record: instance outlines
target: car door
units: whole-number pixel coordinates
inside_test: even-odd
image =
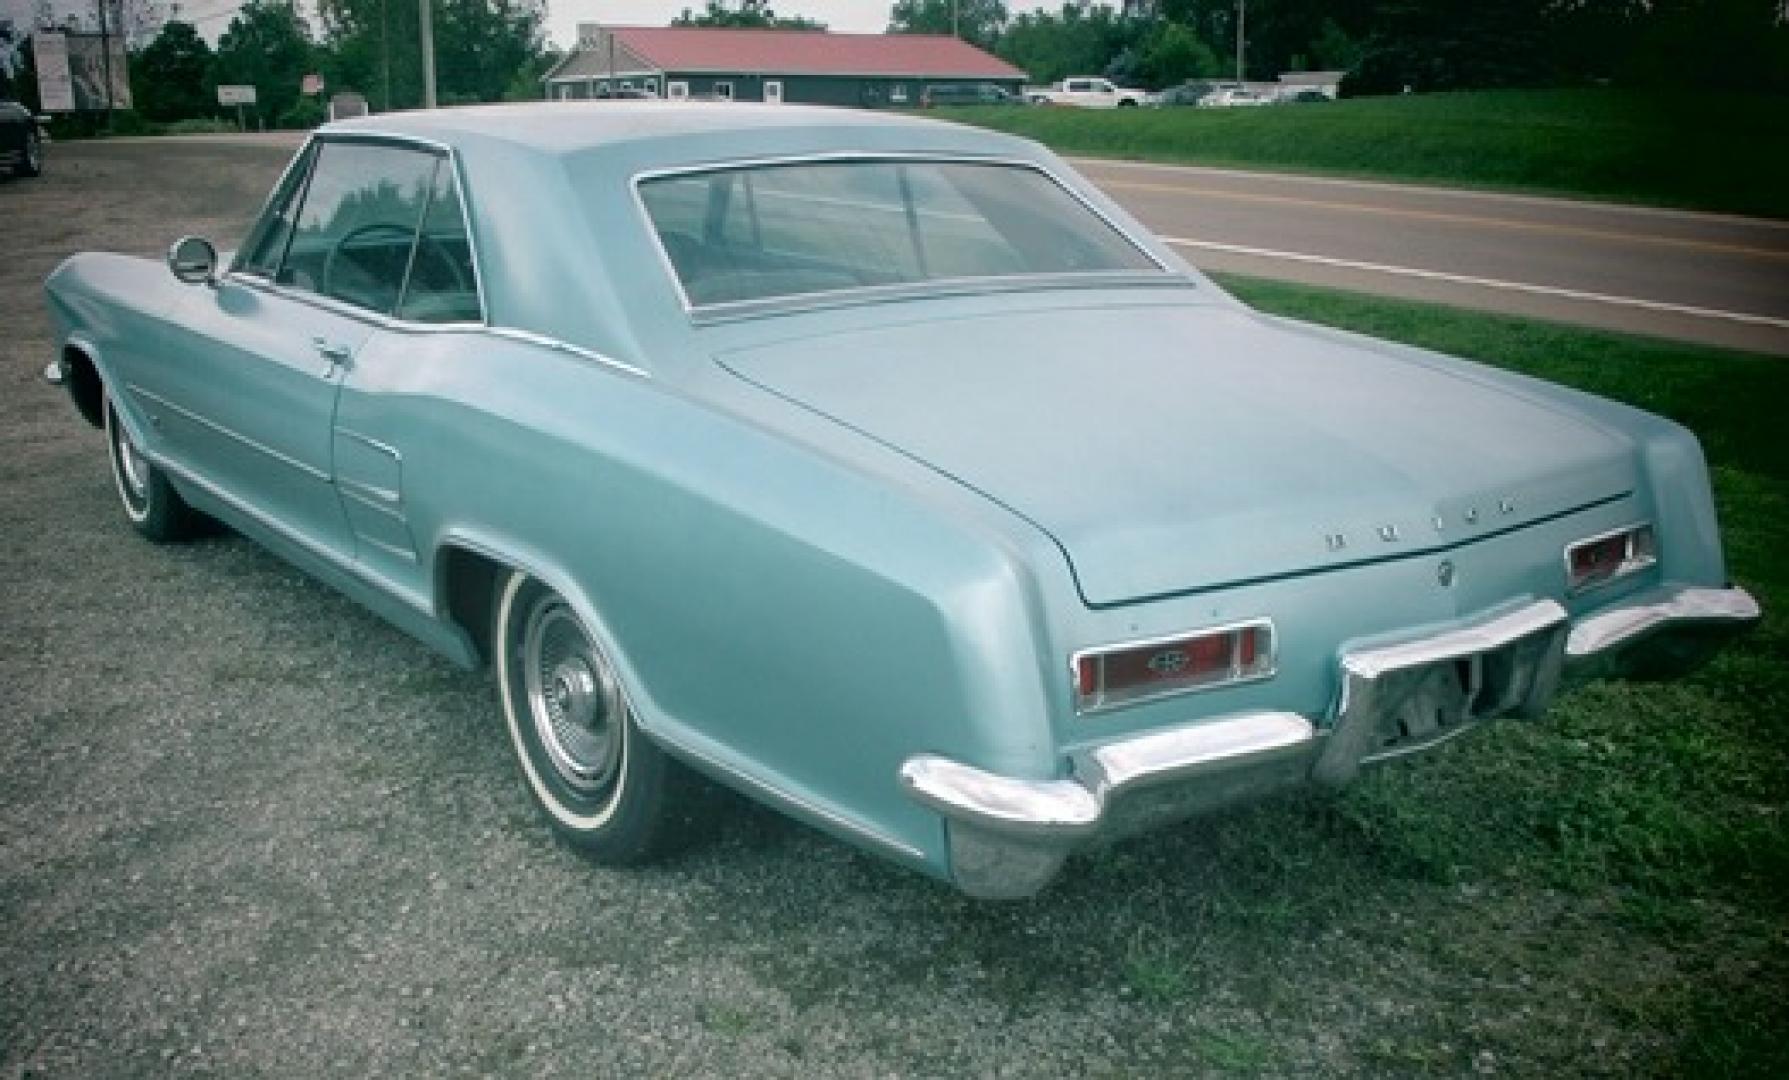
[[[435,169],[410,269],[391,321],[363,349],[344,378],[335,418],[335,463],[338,487],[355,544],[355,558],[362,572],[401,592],[426,593],[428,568],[419,561],[410,498],[418,468],[441,456],[454,440],[433,405],[433,386],[461,339],[457,331],[482,328],[484,318],[471,237],[452,158],[442,156]]]
[[[315,552],[350,559],[354,541],[337,491],[333,422],[341,380],[381,321],[396,306],[437,157],[431,153],[367,139],[317,139],[270,204],[233,266],[213,288],[193,293],[178,321],[185,334],[169,433],[178,455],[223,493]]]

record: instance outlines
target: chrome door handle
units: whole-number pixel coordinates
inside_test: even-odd
[[[326,365],[321,376],[326,378],[334,374],[336,368],[348,366],[352,351],[348,346],[332,342],[322,337],[314,337],[313,345],[318,354],[324,359]]]

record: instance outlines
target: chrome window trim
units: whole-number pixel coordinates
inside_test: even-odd
[[[271,191],[254,223],[258,226],[291,170],[296,167],[313,144],[341,142],[389,143],[420,149],[447,160],[451,165],[460,203],[460,216],[467,236],[480,315],[479,319],[442,323],[421,323],[351,305],[342,305],[386,321],[393,326],[423,329],[488,326],[490,318],[482,271],[482,260],[477,236],[470,217],[469,187],[460,154],[452,145],[422,136],[367,129],[333,131],[326,128],[310,136],[293,158]],[[241,269],[239,264],[243,253],[238,251],[225,275],[261,282],[282,289],[285,296],[308,290],[294,290]],[[341,303],[320,294],[308,293],[334,303]],[[300,210],[308,190],[301,195]]]
[[[415,145],[445,155],[452,164],[460,196],[462,220],[466,228],[481,313],[480,320],[424,323],[380,313],[306,290],[295,289],[236,268],[236,258],[222,277],[239,285],[308,304],[399,333],[481,333],[563,352],[642,379],[652,378],[646,370],[579,345],[534,332],[491,323],[482,274],[477,235],[471,224],[469,190],[461,157],[452,145],[424,137],[369,129],[334,131],[325,129],[310,136],[295,155],[263,205],[262,217],[287,176],[314,142],[332,140],[390,142]]]
[[[1008,155],[917,151],[829,151],[734,159],[643,170],[632,175],[630,184],[637,213],[687,316],[699,324],[721,317],[804,310],[819,306],[831,306],[965,290],[999,281],[1014,289],[1054,280],[1054,287],[1069,287],[1108,275],[1121,275],[1136,283],[1190,285],[1193,279],[1165,263],[1149,246],[1094,203],[1055,170],[1039,162]],[[641,185],[655,180],[764,167],[882,161],[982,165],[1024,168],[1043,176],[1095,216],[1124,241],[1157,267],[1157,271],[1100,271],[951,278],[878,286],[865,286],[702,305],[692,304],[641,195]],[[834,298],[829,302],[817,302],[818,298]]]
[[[515,328],[476,322],[416,323],[387,316],[305,290],[292,289],[256,276],[230,271],[223,278],[235,284],[367,323],[377,328],[403,334],[472,334],[511,340],[559,351],[638,378],[650,380],[652,376],[647,370],[582,346],[549,336]]]
[[[317,138],[314,133],[305,139],[281,172],[251,222],[243,241],[256,238],[258,231],[293,172],[304,162]],[[250,273],[240,268],[249,245],[240,242],[237,249],[232,254],[231,262],[220,277],[234,273]],[[304,191],[299,193],[301,205]],[[305,183],[308,188],[308,176]]]
[[[1071,654],[1068,663],[1069,689],[1076,716],[1088,716],[1146,704],[1181,696],[1248,685],[1273,678],[1277,674],[1280,643],[1276,625],[1271,617],[1258,617],[1232,622],[1080,649]],[[1083,659],[1171,644],[1189,639],[1236,632],[1245,629],[1265,629],[1268,636],[1267,666],[1259,673],[1201,685],[1187,686],[1108,703],[1096,699],[1093,704],[1082,706],[1079,701],[1078,683],[1080,663]],[[1096,693],[1104,695],[1102,686]],[[1231,672],[1237,672],[1233,662]]]
[[[1574,596],[1592,592],[1657,565],[1658,532],[1653,522],[1648,519],[1637,521],[1574,541],[1565,546],[1562,557],[1568,594]],[[1580,585],[1573,585],[1572,555],[1577,550],[1618,536],[1627,536],[1628,540],[1621,563],[1606,577]],[[1652,554],[1635,555],[1632,537],[1643,528],[1651,533],[1654,549]]]

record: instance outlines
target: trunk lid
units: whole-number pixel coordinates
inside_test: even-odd
[[[1366,347],[1336,344],[1228,307],[1186,305],[1017,312],[849,331],[727,353],[718,359],[736,375],[872,437],[993,499],[1043,529],[1065,552],[1086,602],[1099,606],[1421,552],[1514,528],[1633,490],[1635,465],[1629,440],[1536,399]]]

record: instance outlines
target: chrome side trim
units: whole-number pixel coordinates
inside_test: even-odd
[[[1076,706],[1076,715],[1092,715],[1112,710],[1189,694],[1229,688],[1272,679],[1277,674],[1279,642],[1277,630],[1271,618],[1256,618],[1213,626],[1193,628],[1184,632],[1129,640],[1112,644],[1080,649],[1070,655],[1068,668],[1072,695],[1081,659],[1170,644],[1190,638],[1229,633],[1246,629],[1266,629],[1269,640],[1269,653],[1265,671],[1245,677],[1238,674],[1226,681],[1203,685],[1184,687],[1158,694],[1129,698],[1113,703],[1096,702],[1086,707]]]
[[[353,480],[338,478],[337,486],[340,494],[373,511],[402,523],[407,523],[407,519],[401,509],[401,499],[397,492],[369,485]]]
[[[573,355],[642,379],[652,379],[651,374],[646,370],[587,348],[534,332],[502,326],[487,326],[481,332],[487,335],[539,346]]]
[[[185,419],[226,437],[242,445],[325,484],[331,483],[328,473],[193,412],[133,383],[126,383],[126,389],[134,396],[152,403]]]
[[[1138,235],[1127,229],[1054,170],[1041,163],[1008,155],[955,152],[830,151],[780,156],[759,156],[645,170],[632,175],[630,183],[637,213],[686,314],[704,313],[711,315],[728,309],[746,309],[751,313],[788,310],[784,301],[797,301],[822,296],[839,297],[839,302],[862,301],[867,294],[873,299],[877,291],[901,287],[873,286],[710,305],[692,305],[641,195],[641,185],[653,180],[751,168],[823,163],[897,161],[1006,166],[1027,169],[1045,177],[1090,212],[1167,276],[1163,283],[1190,285],[1192,279],[1164,262]],[[922,284],[950,286],[950,279],[932,283],[917,283],[901,286],[910,290]],[[1081,275],[1032,275],[1032,277],[1080,277]],[[1143,278],[1143,273],[1124,271],[1125,276]],[[1097,279],[1096,273],[1084,276]]]
[[[472,322],[437,323],[415,323],[349,305],[315,293],[289,288],[253,275],[241,274],[233,270],[225,274],[225,279],[237,285],[355,319],[385,330],[406,334],[459,334],[488,336],[538,346],[565,353],[643,379],[652,379],[651,374],[646,370],[588,348],[545,335],[515,328]]]
[[[336,434],[362,444],[401,463],[403,459],[400,450],[392,445],[355,430],[339,426],[333,428]]]

